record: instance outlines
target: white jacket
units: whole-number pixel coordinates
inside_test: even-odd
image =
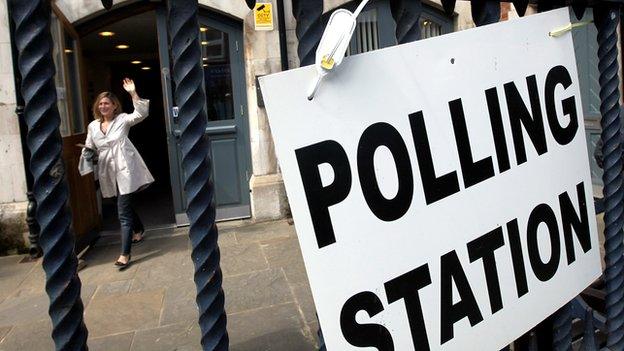
[[[97,120],[92,121],[88,126],[85,146],[97,151],[98,159],[97,166],[86,160],[84,148],[80,159],[78,168],[82,176],[95,171],[95,178],[99,179],[101,192],[104,198],[114,197],[118,195],[125,195],[136,191],[155,181],[138,151],[128,138],[130,127],[140,122],[148,116],[149,108],[149,100],[142,99],[134,102],[134,110],[131,114],[121,113],[110,122],[106,135],[101,130],[101,122]]]

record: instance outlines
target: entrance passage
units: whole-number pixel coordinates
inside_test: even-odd
[[[155,178],[155,182],[148,188],[135,195],[135,207],[147,230],[175,225],[174,207],[173,203],[167,142],[167,132],[162,93],[161,79],[159,74],[160,65],[155,11],[149,11],[138,15],[123,19],[92,32],[82,38],[83,56],[86,78],[86,94],[90,108],[97,95],[103,91],[111,91],[119,97],[122,103],[124,112],[131,112],[133,108],[131,99],[122,87],[122,78],[127,77],[133,79],[137,87],[137,91],[141,97],[150,100],[150,115],[143,121],[131,128],[130,139],[137,149]],[[116,210],[116,199],[103,199],[101,209],[103,219],[102,226],[103,231],[116,231],[119,226]]]

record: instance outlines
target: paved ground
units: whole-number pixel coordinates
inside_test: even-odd
[[[192,278],[193,269],[186,229],[148,232],[147,240],[133,249],[133,265],[121,272],[114,268],[112,263],[118,257],[119,245],[104,239],[84,257],[89,265],[79,273],[83,285],[82,297],[85,308],[85,320],[89,330],[89,350],[150,350],[200,350],[195,300],[195,288]],[[243,221],[220,225],[220,242],[230,345],[232,351],[261,350],[315,350],[317,343],[316,336],[317,324],[313,302],[294,229],[285,220],[251,225]],[[44,290],[44,275],[40,262],[19,263],[23,256],[0,257],[0,350],[53,350],[50,321],[47,313],[48,298]]]

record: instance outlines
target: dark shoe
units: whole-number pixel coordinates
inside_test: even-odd
[[[119,270],[122,270],[128,267],[130,264],[131,255],[128,255],[128,261],[125,263],[124,263],[120,261],[116,261],[114,264],[115,266],[119,268]]]
[[[136,244],[142,242],[144,239],[144,230],[137,234],[140,234],[140,239],[135,239],[133,238],[131,242],[133,243],[131,244]]]

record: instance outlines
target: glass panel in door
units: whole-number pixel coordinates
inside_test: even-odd
[[[234,113],[234,107],[231,63],[229,45],[229,34],[209,26],[204,25],[200,27],[200,33],[202,52],[202,59],[204,71],[204,76],[207,98],[207,112],[209,121],[229,120],[235,118]]]

